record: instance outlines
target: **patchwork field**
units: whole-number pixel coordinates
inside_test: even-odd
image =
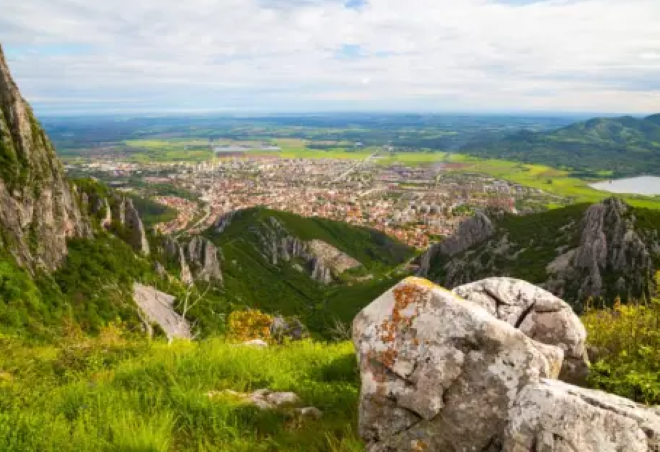
[[[609,193],[592,189],[589,185],[594,179],[572,177],[568,171],[555,169],[547,166],[526,164],[502,160],[482,159],[460,154],[452,154],[448,161],[464,164],[463,168],[454,171],[479,172],[526,186],[540,189],[546,192],[571,198],[576,202],[597,202],[613,195]],[[620,196],[633,206],[659,209],[660,205],[660,198],[630,195]]]

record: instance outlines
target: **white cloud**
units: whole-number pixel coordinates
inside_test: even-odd
[[[120,0],[91,2],[86,0],[0,0],[0,37],[26,98],[45,108],[65,97],[89,106],[83,99],[98,99],[99,110],[111,102],[115,109],[122,99],[131,99],[126,108],[135,109],[142,103],[146,109],[303,109],[308,110],[370,108],[444,110],[563,110],[617,112],[642,112],[660,110],[657,100],[660,89],[660,26],[660,0],[550,0],[524,4],[490,0],[372,0],[357,10],[346,8],[344,0]],[[337,58],[342,49],[352,50],[349,58]]]

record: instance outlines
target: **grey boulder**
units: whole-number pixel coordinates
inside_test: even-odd
[[[627,399],[602,392],[580,388],[557,381],[542,381],[528,386],[521,391],[510,412],[503,444],[503,452],[525,452],[532,451],[555,452],[655,452],[660,451],[660,417],[653,410],[637,404]]]
[[[490,278],[455,288],[453,292],[463,298],[481,306],[498,319],[505,321],[536,341],[560,347],[564,352],[564,361],[560,379],[573,384],[582,384],[588,375],[589,369],[589,362],[586,349],[586,331],[581,321],[568,304],[547,291],[525,281],[509,278]]]
[[[386,451],[489,451],[501,444],[510,409],[522,389],[545,378],[557,378],[562,365],[563,353],[561,348],[534,341],[518,329],[493,317],[487,310],[423,279],[408,278],[367,306],[356,318],[353,325],[353,338],[358,358],[361,376],[360,421],[359,430],[369,452]]]

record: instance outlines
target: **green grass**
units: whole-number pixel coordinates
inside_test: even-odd
[[[202,140],[183,140],[179,139],[157,140],[143,140],[127,140],[122,144],[134,152],[129,160],[137,162],[147,163],[154,162],[201,162],[210,160],[213,156],[213,152],[208,146],[208,141]]]
[[[305,342],[259,350],[233,346],[220,339],[210,339],[198,343],[148,344],[135,340],[96,341],[45,347],[30,347],[8,339],[0,339],[3,360],[0,372],[0,451],[135,451],[301,451],[359,451],[364,449],[357,435],[358,378],[354,354],[351,343],[327,344]],[[324,412],[323,420],[295,423],[286,412],[260,410],[225,398],[208,398],[207,392],[224,390],[251,391],[263,388],[295,392],[301,397],[303,406],[315,406]]]
[[[455,171],[484,173],[494,177],[529,187],[540,189],[548,193],[570,198],[577,203],[595,203],[614,195],[588,187],[595,180],[572,177],[569,171],[557,169],[542,165],[535,165],[503,160],[485,159],[459,154],[452,154],[448,161],[455,163],[464,163],[464,168]],[[616,195],[631,205],[638,207],[660,209],[660,199],[651,197],[628,195]]]

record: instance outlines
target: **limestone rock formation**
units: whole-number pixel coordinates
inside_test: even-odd
[[[278,219],[269,216],[267,224],[253,225],[252,230],[257,236],[261,243],[260,251],[271,264],[276,265],[281,262],[290,262],[298,259],[303,261],[312,278],[324,284],[329,284],[335,281],[340,274],[350,269],[361,267],[361,263],[329,244],[320,240],[304,241],[290,234]]]
[[[590,297],[612,300],[616,297],[640,299],[651,295],[654,282],[654,263],[660,259],[660,216],[655,212],[633,207],[615,197],[589,206],[577,205],[551,211],[522,216],[489,214],[492,229],[476,217],[465,223],[455,235],[432,247],[421,257],[419,275],[428,277],[446,287],[454,287],[491,276],[509,276],[530,280],[570,303],[579,310],[586,299]]]
[[[653,271],[651,252],[635,228],[635,217],[629,214],[630,208],[621,199],[611,198],[589,207],[583,220],[579,247],[573,251],[571,265],[562,272],[561,268],[554,276],[551,285],[558,285],[579,282],[579,295],[584,296],[601,296],[604,288],[604,272],[626,273],[620,288],[640,293],[651,278]]]
[[[182,243],[171,237],[166,238],[164,244],[164,251],[167,258],[175,260],[180,270],[180,277],[184,284],[191,284],[195,281],[216,282],[222,282],[223,278],[221,267],[221,252],[215,245],[206,238],[195,236],[187,243]]]
[[[188,243],[186,247],[186,256],[193,272],[195,280],[212,281],[222,281],[223,278],[220,263],[220,252],[216,246],[207,239],[199,236],[194,236]]]
[[[363,310],[354,321],[353,336],[361,374],[360,431],[369,452],[420,451],[434,452],[457,451],[502,452],[658,452],[660,448],[660,411],[639,405],[623,398],[557,381],[564,354],[578,354],[585,338],[562,301],[521,281],[502,279],[487,280],[449,292],[423,279],[409,278],[390,290]]]
[[[280,316],[274,317],[269,329],[271,338],[280,343],[287,341],[298,341],[309,337],[309,332],[303,323],[298,318],[287,318]]]
[[[589,372],[586,344],[586,331],[581,321],[568,304],[548,292],[525,281],[509,278],[491,278],[458,287],[452,291],[466,300],[479,304],[495,317],[508,323],[521,331],[531,338],[542,343],[559,347],[564,351],[564,362],[560,379],[575,384],[583,383]]]
[[[424,277],[428,275],[433,261],[437,256],[441,255],[450,257],[461,253],[491,237],[495,232],[495,228],[491,220],[483,212],[477,212],[474,216],[462,222],[455,234],[447,238],[440,243],[432,246],[420,259],[420,267],[418,275]]]
[[[2,231],[0,246],[9,251],[20,265],[33,271],[38,268],[51,272],[62,263],[67,253],[66,239],[77,237],[91,236],[91,229],[85,215],[80,211],[76,194],[65,178],[63,169],[57,158],[53,147],[34,115],[31,108],[23,98],[11,75],[0,46],[0,227]]]
[[[503,437],[509,409],[523,388],[544,378],[554,378],[559,375],[563,356],[562,349],[534,341],[514,327],[491,316],[485,309],[420,278],[409,278],[390,290],[363,310],[356,318],[353,325],[353,338],[358,356],[362,384],[360,404],[360,434],[367,443],[367,451],[493,451]]]
[[[146,256],[150,255],[150,247],[146,236],[146,232],[140,216],[131,199],[127,197],[123,201],[124,223],[123,223],[126,234],[126,239],[129,245],[134,249],[136,253]]]
[[[543,380],[526,387],[520,392],[509,412],[509,420],[505,430],[502,451],[509,452],[546,451],[551,452],[576,451],[583,452],[616,452],[625,451],[654,452],[660,450],[660,417],[657,412],[623,398],[602,392],[579,388],[556,381]]]
[[[138,307],[139,313],[146,330],[150,336],[153,335],[153,324],[157,324],[165,333],[168,339],[180,338],[185,339],[191,339],[192,335],[189,323],[179,314],[174,309],[174,305],[175,297],[157,290],[155,288],[136,283],[134,286],[134,299]]]

